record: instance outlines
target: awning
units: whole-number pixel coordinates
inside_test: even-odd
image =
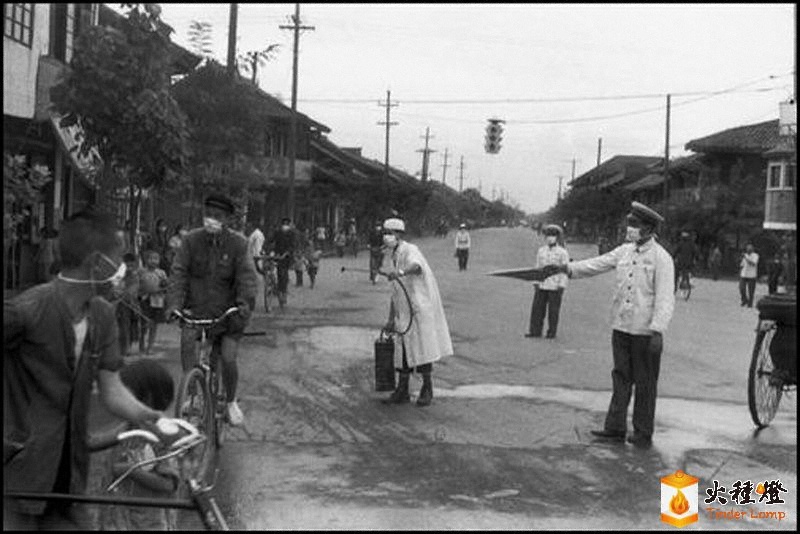
[[[78,125],[63,127],[59,124],[62,117],[56,114],[50,114],[50,122],[58,139],[61,149],[67,154],[72,165],[80,175],[94,185],[94,176],[102,164],[102,160],[96,149],[92,148],[87,156],[83,156],[79,155],[80,139],[84,136],[82,128]]]

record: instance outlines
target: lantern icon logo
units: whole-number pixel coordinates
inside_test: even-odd
[[[698,479],[678,470],[674,473],[661,478],[661,521],[680,528],[698,521]]]

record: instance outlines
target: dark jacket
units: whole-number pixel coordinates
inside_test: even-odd
[[[102,298],[96,297],[90,302],[89,325],[77,369],[73,373],[75,337],[66,303],[59,297],[54,281],[34,287],[4,303],[4,420],[3,424],[4,444],[4,491],[49,492],[53,490],[68,425],[70,425],[70,444],[71,464],[70,493],[81,493],[85,491],[89,465],[89,454],[86,442],[92,383],[98,368],[117,372],[123,364],[117,339],[117,327],[113,306]],[[33,514],[41,514],[46,503],[42,501],[17,501],[16,511]]]
[[[191,231],[186,235],[174,259],[168,294],[168,300],[171,306],[190,309],[196,316],[209,317],[220,316],[228,307],[246,304],[251,311],[255,305],[256,277],[254,262],[247,255],[247,240],[243,235],[226,229],[217,234],[208,233],[202,227]]]

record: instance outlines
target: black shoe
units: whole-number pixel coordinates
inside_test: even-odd
[[[634,436],[636,435],[628,437],[627,441],[637,447],[642,448],[650,448],[652,445],[652,438],[649,436]]]
[[[590,433],[595,437],[609,440],[620,441],[624,441],[625,437],[625,432],[618,431],[598,430],[591,430]]]
[[[537,334],[527,333],[524,336],[527,338],[540,338],[541,336],[541,334]]]
[[[555,334],[547,333],[546,336],[546,338],[551,339],[555,338],[556,336]]]

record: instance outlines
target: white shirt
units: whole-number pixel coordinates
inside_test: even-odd
[[[247,253],[249,258],[260,255],[264,244],[265,238],[263,233],[260,229],[255,228],[252,233],[248,237],[248,244]]]
[[[470,236],[467,230],[463,229],[459,229],[456,234],[455,239],[455,249],[469,249],[471,245],[471,241]]]
[[[759,256],[755,251],[751,253],[745,253],[740,262],[740,277],[745,278],[757,278],[757,268]]]
[[[636,335],[647,335],[653,332],[665,332],[672,315],[674,307],[674,265],[671,255],[652,238],[640,246],[633,243],[626,243],[603,255],[568,264],[570,276],[577,278],[593,276],[616,268],[616,283],[611,312],[613,329]]]
[[[565,248],[557,244],[553,246],[545,245],[539,248],[537,252],[536,269],[547,265],[567,265],[569,262],[569,255]],[[566,288],[568,277],[566,273],[559,273],[549,277],[543,281],[533,283],[543,290],[556,290],[560,288]]]

